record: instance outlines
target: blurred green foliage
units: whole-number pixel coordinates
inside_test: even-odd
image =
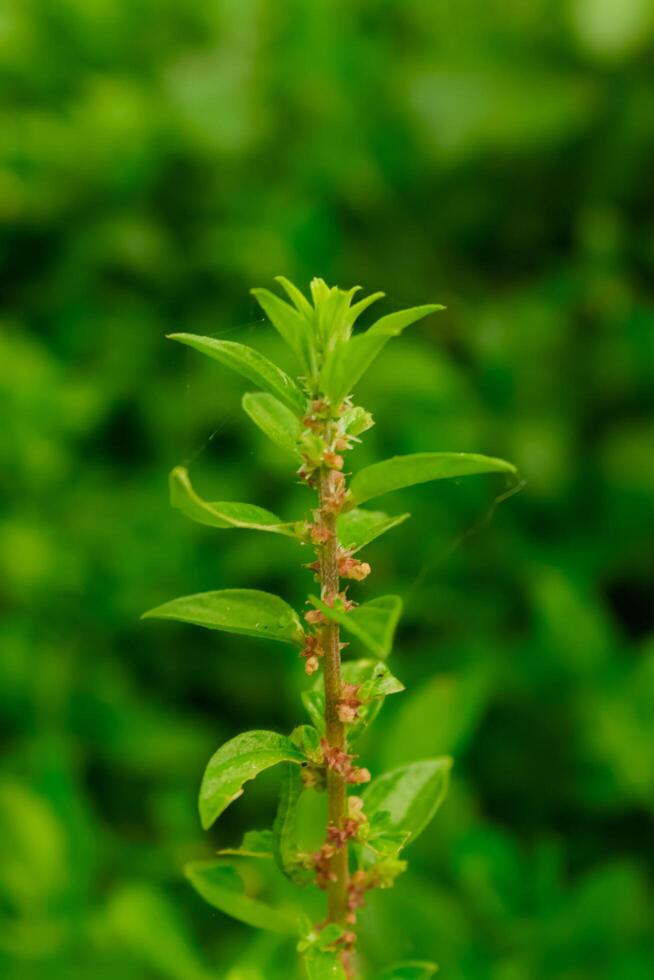
[[[388,291],[386,310],[435,300],[449,308],[387,349],[358,394],[377,420],[355,462],[424,449],[486,451],[516,461],[528,483],[520,495],[495,508],[498,478],[413,488],[391,503],[414,518],[368,549],[376,593],[401,591],[408,599],[393,668],[409,690],[391,701],[362,753],[370,769],[450,751],[456,759],[450,799],[412,851],[412,868],[392,892],[374,895],[362,920],[369,963],[433,956],[448,980],[647,980],[654,975],[651,875],[654,832],[654,620],[652,614],[654,330],[654,132],[653,11],[648,0],[373,0],[268,3],[257,0],[5,0],[0,13],[0,246],[4,270],[0,341],[0,723],[4,750],[0,774],[0,971],[6,979],[284,980],[294,959],[284,938],[254,934],[205,907],[180,876],[182,861],[212,853],[199,827],[194,796],[207,757],[224,738],[250,726],[287,729],[297,721],[302,673],[288,651],[189,628],[138,622],[140,611],[179,594],[235,585],[277,590],[299,607],[310,584],[294,542],[192,526],[168,506],[165,477],[174,464],[187,462],[199,491],[211,499],[250,500],[292,519],[303,513],[307,496],[237,408],[242,385],[225,370],[163,340],[177,329],[244,340],[285,364],[284,353],[246,293],[278,273]],[[275,788],[271,778],[253,785],[214,832],[213,847],[234,845],[241,827],[269,827]]]

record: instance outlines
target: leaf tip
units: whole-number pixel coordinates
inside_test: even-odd
[[[202,830],[207,831],[210,829],[216,818],[212,812],[208,811],[206,807],[203,805],[203,801],[200,801],[199,806],[199,810],[200,822]]]

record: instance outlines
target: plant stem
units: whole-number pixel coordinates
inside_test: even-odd
[[[326,737],[330,746],[340,749],[345,748],[345,729],[338,716],[338,705],[342,691],[340,647],[340,632],[338,623],[329,623],[323,627],[322,638],[324,653],[325,722]],[[330,533],[329,538],[321,550],[320,568],[321,598],[330,605],[339,593],[338,546],[336,528],[336,515],[324,511],[323,503],[329,492],[328,485],[329,471],[323,467],[320,476],[320,494],[321,522]],[[344,922],[347,910],[348,868],[348,848],[346,844],[339,849],[330,862],[330,870],[336,878],[328,884],[328,916],[331,921]],[[347,803],[346,786],[343,777],[329,767],[327,773],[328,815],[329,823],[339,828],[343,827],[347,816]]]

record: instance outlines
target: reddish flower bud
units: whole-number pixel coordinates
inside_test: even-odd
[[[347,782],[356,785],[369,782],[371,779],[371,774],[369,770],[365,768],[352,768],[347,778]]]
[[[341,577],[351,579],[357,581],[362,581],[371,573],[371,566],[366,562],[362,562],[354,558],[349,555],[345,554],[339,560],[338,570]]]
[[[330,406],[326,399],[314,399],[310,405],[310,410],[312,415],[324,416],[329,414]]]
[[[342,687],[341,697],[337,704],[337,713],[340,720],[344,723],[352,723],[358,716],[358,709],[363,702],[358,698],[359,685],[345,683]]]
[[[323,460],[327,466],[335,470],[342,470],[344,463],[343,457],[328,449],[324,454]]]
[[[311,524],[309,532],[310,538],[313,544],[318,545],[323,545],[331,539],[332,533],[328,528],[321,524]]]
[[[337,714],[339,719],[342,723],[347,724],[354,722],[358,716],[356,707],[355,709],[346,704],[340,703],[337,706]]]
[[[328,622],[322,611],[315,609],[311,609],[304,614],[304,618],[307,623],[311,625],[324,625]]]

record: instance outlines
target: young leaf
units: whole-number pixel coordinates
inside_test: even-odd
[[[230,368],[283,402],[298,416],[302,416],[306,409],[307,400],[301,390],[292,378],[256,350],[240,343],[183,333],[170,334],[167,339],[173,339],[206,355]]]
[[[321,374],[321,381],[325,392],[333,405],[340,405],[376,357],[391,338],[399,335],[406,327],[429,314],[445,308],[436,304],[431,304],[397,312],[381,318],[364,333],[356,335],[347,343],[338,346],[326,361]]]
[[[230,856],[260,859],[271,859],[273,856],[273,847],[274,847],[272,831],[268,830],[262,831],[248,831],[243,836],[240,846],[236,848],[226,848],[220,849],[217,853],[221,856]],[[290,765],[292,768],[297,769],[292,764],[282,763],[282,766]]]
[[[289,346],[293,350],[305,371],[312,374],[313,360],[312,347],[311,324],[294,308],[267,289],[256,288],[251,291],[275,328]]]
[[[332,951],[315,948],[311,948],[306,953],[304,957],[306,972],[308,980],[346,980],[346,974],[339,957],[338,953]]]
[[[276,815],[273,827],[273,853],[278,867],[290,880],[297,884],[306,884],[312,877],[311,872],[298,862],[297,823],[297,809],[299,800],[303,791],[303,782],[297,765],[284,762],[282,766],[282,786]]]
[[[395,964],[383,970],[379,976],[378,980],[428,980],[437,972],[438,968],[436,964],[424,961],[407,961]]]
[[[212,757],[207,766],[202,780],[199,797],[199,810],[203,829],[208,829],[226,808],[229,804],[243,794],[243,783],[254,778],[261,772],[283,762],[301,764],[307,760],[288,738],[277,733],[268,731],[253,731],[238,735],[224,744]]]
[[[363,312],[372,304],[386,295],[384,292],[379,291],[369,295],[350,307],[347,313],[347,317],[348,323],[352,326]]]
[[[275,443],[284,450],[295,456],[299,456],[297,443],[302,431],[302,427],[300,421],[286,406],[273,396],[267,393],[245,393],[242,399],[242,407],[255,424]]]
[[[364,702],[358,709],[358,718],[348,726],[348,738],[352,742],[368,727],[377,715],[387,695],[404,691],[404,685],[394,676],[383,662],[370,659],[347,661],[342,665],[343,682],[359,685],[358,697]],[[324,682],[321,674],[316,680],[312,689],[303,692],[302,699],[306,709],[319,731],[324,733]]]
[[[516,473],[516,467],[504,460],[477,454],[442,452],[426,452],[394,457],[371,465],[358,472],[352,480],[350,488],[353,502],[357,505],[391,491],[428,481],[494,472]]]
[[[346,549],[354,553],[387,531],[403,523],[410,516],[409,512],[393,518],[380,511],[372,511],[356,508],[338,516],[337,531],[340,544]]]
[[[290,912],[273,908],[269,905],[249,897],[244,892],[244,884],[233,865],[223,860],[191,861],[184,868],[186,877],[201,897],[211,905],[228,915],[253,927],[284,934],[295,935],[298,930],[298,917]]]
[[[322,762],[322,750],[320,744],[320,733],[314,726],[302,724],[298,726],[291,732],[290,739],[292,743],[305,758],[309,761],[318,764]]]
[[[186,467],[178,466],[171,471],[169,481],[171,505],[179,510],[192,520],[208,526],[226,529],[231,528],[240,528],[266,531],[296,537],[296,525],[292,523],[285,523],[273,513],[252,504],[225,502],[206,502],[193,489]]]
[[[433,817],[444,799],[447,791],[452,760],[448,756],[436,759],[429,759],[407,764],[385,773],[373,780],[363,792],[367,816],[371,818],[377,813],[388,812],[390,816],[390,826],[393,831],[409,833],[411,841],[416,839]]]
[[[303,630],[296,612],[280,598],[272,594],[257,590],[245,589],[228,589],[197,594],[175,599],[143,614],[142,618],[170,619],[228,632],[271,639],[301,647],[303,642]]]
[[[340,624],[345,630],[359,639],[372,653],[381,658],[386,658],[392,649],[393,636],[401,613],[402,601],[399,596],[390,595],[377,598],[361,605],[348,612],[338,605],[331,607],[313,596],[309,597],[312,604],[322,612],[327,618]]]
[[[298,311],[305,319],[311,322],[314,314],[313,308],[311,304],[300,290],[289,280],[283,276],[275,276],[275,280],[280,283]]]

